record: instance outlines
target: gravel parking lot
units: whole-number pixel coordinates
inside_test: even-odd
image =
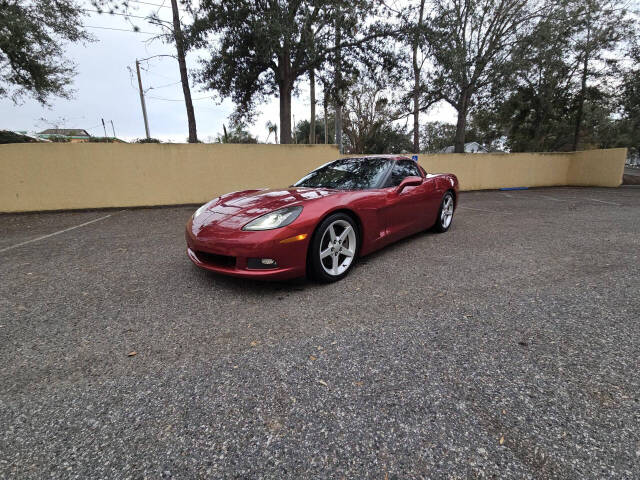
[[[421,233],[360,261],[346,280],[329,286],[307,282],[263,283],[227,278],[196,269],[185,257],[183,227],[194,207],[0,215],[0,478],[398,478],[640,478],[640,188],[562,188],[462,193],[451,231],[445,234]]]

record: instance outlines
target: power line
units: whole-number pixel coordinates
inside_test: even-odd
[[[152,3],[136,0],[128,0],[129,3],[137,3],[146,5],[153,6],[160,8],[167,8],[171,9],[171,6],[160,4]],[[181,9],[179,9],[179,11],[186,12],[185,10]]]
[[[170,99],[158,97],[147,95],[147,98],[150,98],[158,100],[167,101],[180,102],[184,102],[184,99]],[[197,98],[193,98],[192,100],[194,101],[201,100],[209,100],[212,98],[210,97],[201,97]]]
[[[157,86],[152,86],[147,89],[149,90],[154,89],[158,89],[176,85],[181,83],[181,81],[180,80],[175,82],[163,85]]]
[[[83,25],[84,28],[90,28],[108,30],[117,31],[121,31],[131,33],[147,34],[152,35],[166,35],[162,33],[152,32],[146,32],[138,30],[123,29],[119,28],[107,27],[95,26],[87,25]]]
[[[153,75],[163,78],[167,80],[173,80],[173,78],[166,75],[161,74],[150,70],[151,69],[145,68],[141,65],[141,67],[139,67],[147,73]]]
[[[137,3],[146,5],[153,6],[161,8],[171,8],[171,7],[166,5],[153,3],[141,1],[139,0],[128,0],[129,3]]]
[[[108,15],[116,15],[126,17],[136,18],[151,21],[151,18],[148,16],[142,16],[134,15],[126,13],[111,12],[97,10],[87,9],[81,9],[85,12],[91,12]],[[157,21],[164,23],[171,23],[170,21],[162,20],[158,18]]]

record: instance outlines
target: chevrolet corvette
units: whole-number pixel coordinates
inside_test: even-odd
[[[337,159],[317,168],[289,188],[248,190],[229,193],[214,199],[197,209],[186,225],[187,255],[194,264],[204,269],[232,276],[265,279],[287,279],[307,275],[321,282],[333,282],[347,276],[355,260],[402,238],[430,228],[437,232],[445,232],[450,228],[458,197],[458,180],[454,174],[429,174],[416,162],[404,156],[385,155]]]

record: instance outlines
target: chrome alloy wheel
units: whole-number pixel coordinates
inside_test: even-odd
[[[453,199],[451,195],[447,195],[444,200],[442,205],[441,212],[441,216],[440,220],[443,228],[446,229],[450,226],[452,219],[454,211],[454,204]]]
[[[345,220],[339,219],[330,224],[326,229],[322,235],[319,252],[321,265],[326,273],[332,276],[338,276],[345,272],[350,266],[354,259],[356,250],[356,234],[351,224]]]

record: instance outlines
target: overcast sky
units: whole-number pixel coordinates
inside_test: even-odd
[[[43,107],[35,101],[26,98],[19,106],[6,99],[0,100],[0,129],[38,131],[57,125],[61,128],[84,128],[93,136],[104,136],[101,118],[107,123],[107,135],[112,135],[110,120],[114,124],[116,136],[128,140],[144,137],[144,126],[135,74],[135,60],[162,54],[175,54],[174,48],[157,40],[149,41],[152,32],[159,32],[159,28],[151,25],[141,18],[135,22],[143,33],[132,32],[130,23],[123,17],[88,12],[84,22],[86,26],[122,29],[127,31],[86,28],[98,41],[85,44],[68,44],[65,55],[77,64],[77,72],[73,84],[75,94],[72,100],[51,98],[51,107]],[[160,57],[142,63],[142,80],[145,91],[151,136],[166,141],[185,142],[188,135],[187,122],[177,63],[174,58]],[[227,99],[220,105],[211,99],[211,94],[192,87],[199,139],[210,142],[222,129],[233,109],[232,103]],[[261,141],[265,141],[267,134],[265,124],[268,120],[279,124],[279,100],[274,97],[271,101],[260,106],[257,121],[248,128]],[[292,113],[296,122],[308,116],[310,104],[307,85],[301,85],[299,96],[292,101]],[[453,122],[456,116],[448,105],[441,105],[423,118]],[[159,11],[161,18],[171,20],[171,8],[155,8],[140,4],[134,15],[145,16],[155,10]],[[190,52],[187,57],[188,68],[192,71],[198,67],[197,58],[203,52]],[[161,0],[144,0],[150,3],[161,4]],[[321,99],[322,92],[317,88],[317,99]]]

